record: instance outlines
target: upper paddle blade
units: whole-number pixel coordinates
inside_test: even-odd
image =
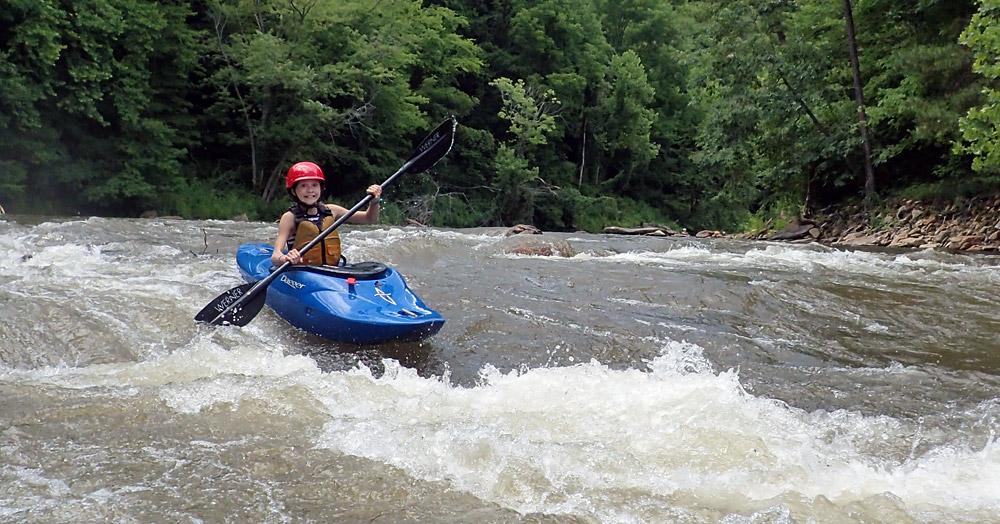
[[[239,326],[245,326],[256,316],[263,307],[266,299],[266,292],[259,292],[247,299],[243,298],[246,293],[256,285],[251,283],[232,288],[219,296],[201,310],[195,317],[196,321],[209,323],[215,325],[229,324]]]
[[[449,152],[453,145],[458,121],[452,116],[427,135],[413,151],[409,158],[417,160],[408,168],[411,173],[419,173],[428,169],[438,162]]]

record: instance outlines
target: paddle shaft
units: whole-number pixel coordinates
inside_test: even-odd
[[[217,324],[225,317],[228,312],[237,308],[248,302],[255,296],[266,289],[268,285],[284,271],[294,264],[290,261],[286,261],[272,272],[269,276],[259,281],[242,296],[223,310],[213,319],[208,323]],[[368,194],[342,216],[299,250],[300,254],[303,254],[324,240],[324,239],[374,198],[372,194]],[[427,143],[427,148],[409,160],[398,170],[380,185],[383,189],[418,162],[434,148],[435,143]]]

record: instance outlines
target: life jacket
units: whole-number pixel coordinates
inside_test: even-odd
[[[298,203],[289,208],[295,219],[295,225],[292,235],[288,238],[286,248],[299,250],[318,236],[320,232],[332,225],[335,221],[332,213],[324,203],[318,201],[315,205],[318,213],[314,215],[307,215],[305,210]],[[313,265],[339,265],[343,259],[341,252],[341,245],[338,232],[334,230],[310,250],[302,254],[302,264]]]

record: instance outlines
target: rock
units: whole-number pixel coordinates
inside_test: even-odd
[[[519,245],[506,250],[506,253],[536,256],[551,256],[555,254],[555,252],[550,245]]]
[[[925,240],[921,238],[915,237],[896,237],[891,240],[888,247],[908,248],[917,247],[925,244]]]
[[[669,228],[662,226],[649,226],[633,228],[628,228],[612,226],[603,228],[603,233],[608,234],[637,235],[651,235],[658,236],[675,235],[677,233]]]
[[[405,220],[404,225],[406,226],[421,227],[426,227],[425,225],[411,218],[409,218]]]
[[[543,233],[537,228],[531,225],[519,224],[510,228],[505,234],[505,236],[511,236],[521,234],[535,234],[539,235]]]
[[[934,224],[937,220],[937,215],[931,215],[921,219],[914,224],[914,228],[915,227],[919,229],[923,229],[928,227]]]
[[[149,210],[144,212],[140,215],[140,218],[147,219],[157,218],[159,213],[155,210]]]
[[[244,213],[240,215],[232,217],[231,220],[237,222],[249,222],[249,220],[248,215]]]
[[[975,235],[960,235],[958,236],[954,236],[948,239],[950,243],[961,244],[966,244],[970,245],[980,243],[985,239],[981,236]]]
[[[887,246],[895,248],[945,249],[975,253],[1000,253],[1000,192],[993,195],[946,202],[925,202],[909,199],[887,202],[873,213],[860,204],[817,211],[810,219],[800,218],[776,233],[770,230],[770,220],[758,229],[733,235],[718,231],[704,230],[694,235],[700,238],[727,237],[753,239],[764,239],[802,243],[818,241],[831,245],[852,246]],[[686,229],[677,234],[649,223],[637,228],[605,228],[606,233],[661,236],[659,231],[672,236],[691,236]]]
[[[810,230],[815,227],[814,223],[810,221],[797,222],[793,221],[787,225],[784,229],[770,236],[767,240],[792,240],[802,238],[809,234]]]
[[[852,233],[844,237],[838,244],[849,246],[877,245],[878,241],[878,235],[866,235],[859,232],[855,233]]]
[[[504,252],[508,254],[517,254],[535,256],[554,256],[571,257],[576,255],[576,251],[566,242],[561,241],[550,243],[540,239],[536,240],[521,241],[517,244],[504,249]]]
[[[984,239],[982,236],[972,235],[963,238],[960,249],[963,250],[970,250],[974,246],[980,245]]]

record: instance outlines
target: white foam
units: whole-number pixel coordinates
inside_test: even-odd
[[[413,370],[386,360],[386,375],[376,378],[365,368],[339,373],[321,373],[309,357],[283,355],[254,345],[228,350],[218,344],[219,333],[257,338],[257,334],[220,329],[205,335],[183,350],[146,362],[0,373],[6,381],[52,383],[71,388],[102,387],[126,396],[139,388],[155,390],[168,406],[182,413],[198,413],[216,405],[235,408],[248,400],[278,412],[300,409],[299,401],[321,406],[328,419],[315,445],[395,466],[418,478],[445,482],[455,489],[517,511],[590,516],[604,522],[648,522],[649,503],[660,508],[657,520],[691,508],[722,508],[728,513],[751,514],[773,508],[830,504],[845,511],[857,504],[891,500],[911,516],[927,513],[979,516],[1000,510],[1000,449],[991,433],[985,447],[960,438],[911,457],[893,453],[896,441],[912,439],[919,428],[887,416],[872,417],[846,411],[808,413],[744,390],[735,371],[716,371],[695,344],[668,341],[659,357],[648,363],[648,371],[612,369],[595,361],[561,368],[524,369],[506,374],[486,366],[476,387],[451,386],[446,379],[421,377]],[[994,421],[1000,404],[981,406]],[[295,406],[285,391],[295,388]]]
[[[482,383],[474,388],[457,388],[441,381],[419,378],[414,371],[393,366],[383,378],[349,376],[337,387],[314,391],[331,416],[318,445],[391,464],[419,478],[443,481],[479,497],[522,512],[540,511],[598,515],[600,519],[618,520],[645,497],[687,500],[712,507],[754,507],[772,500],[825,499],[844,507],[889,491],[910,511],[992,511],[1000,508],[1000,454],[994,440],[984,449],[945,446],[915,458],[893,457],[882,441],[907,437],[914,429],[890,417],[868,417],[845,411],[807,413],[770,399],[756,397],[743,390],[734,371],[712,373],[696,346],[673,343],[651,365],[652,372],[613,370],[594,362],[564,368],[536,369],[504,374],[490,368],[483,370]]]

